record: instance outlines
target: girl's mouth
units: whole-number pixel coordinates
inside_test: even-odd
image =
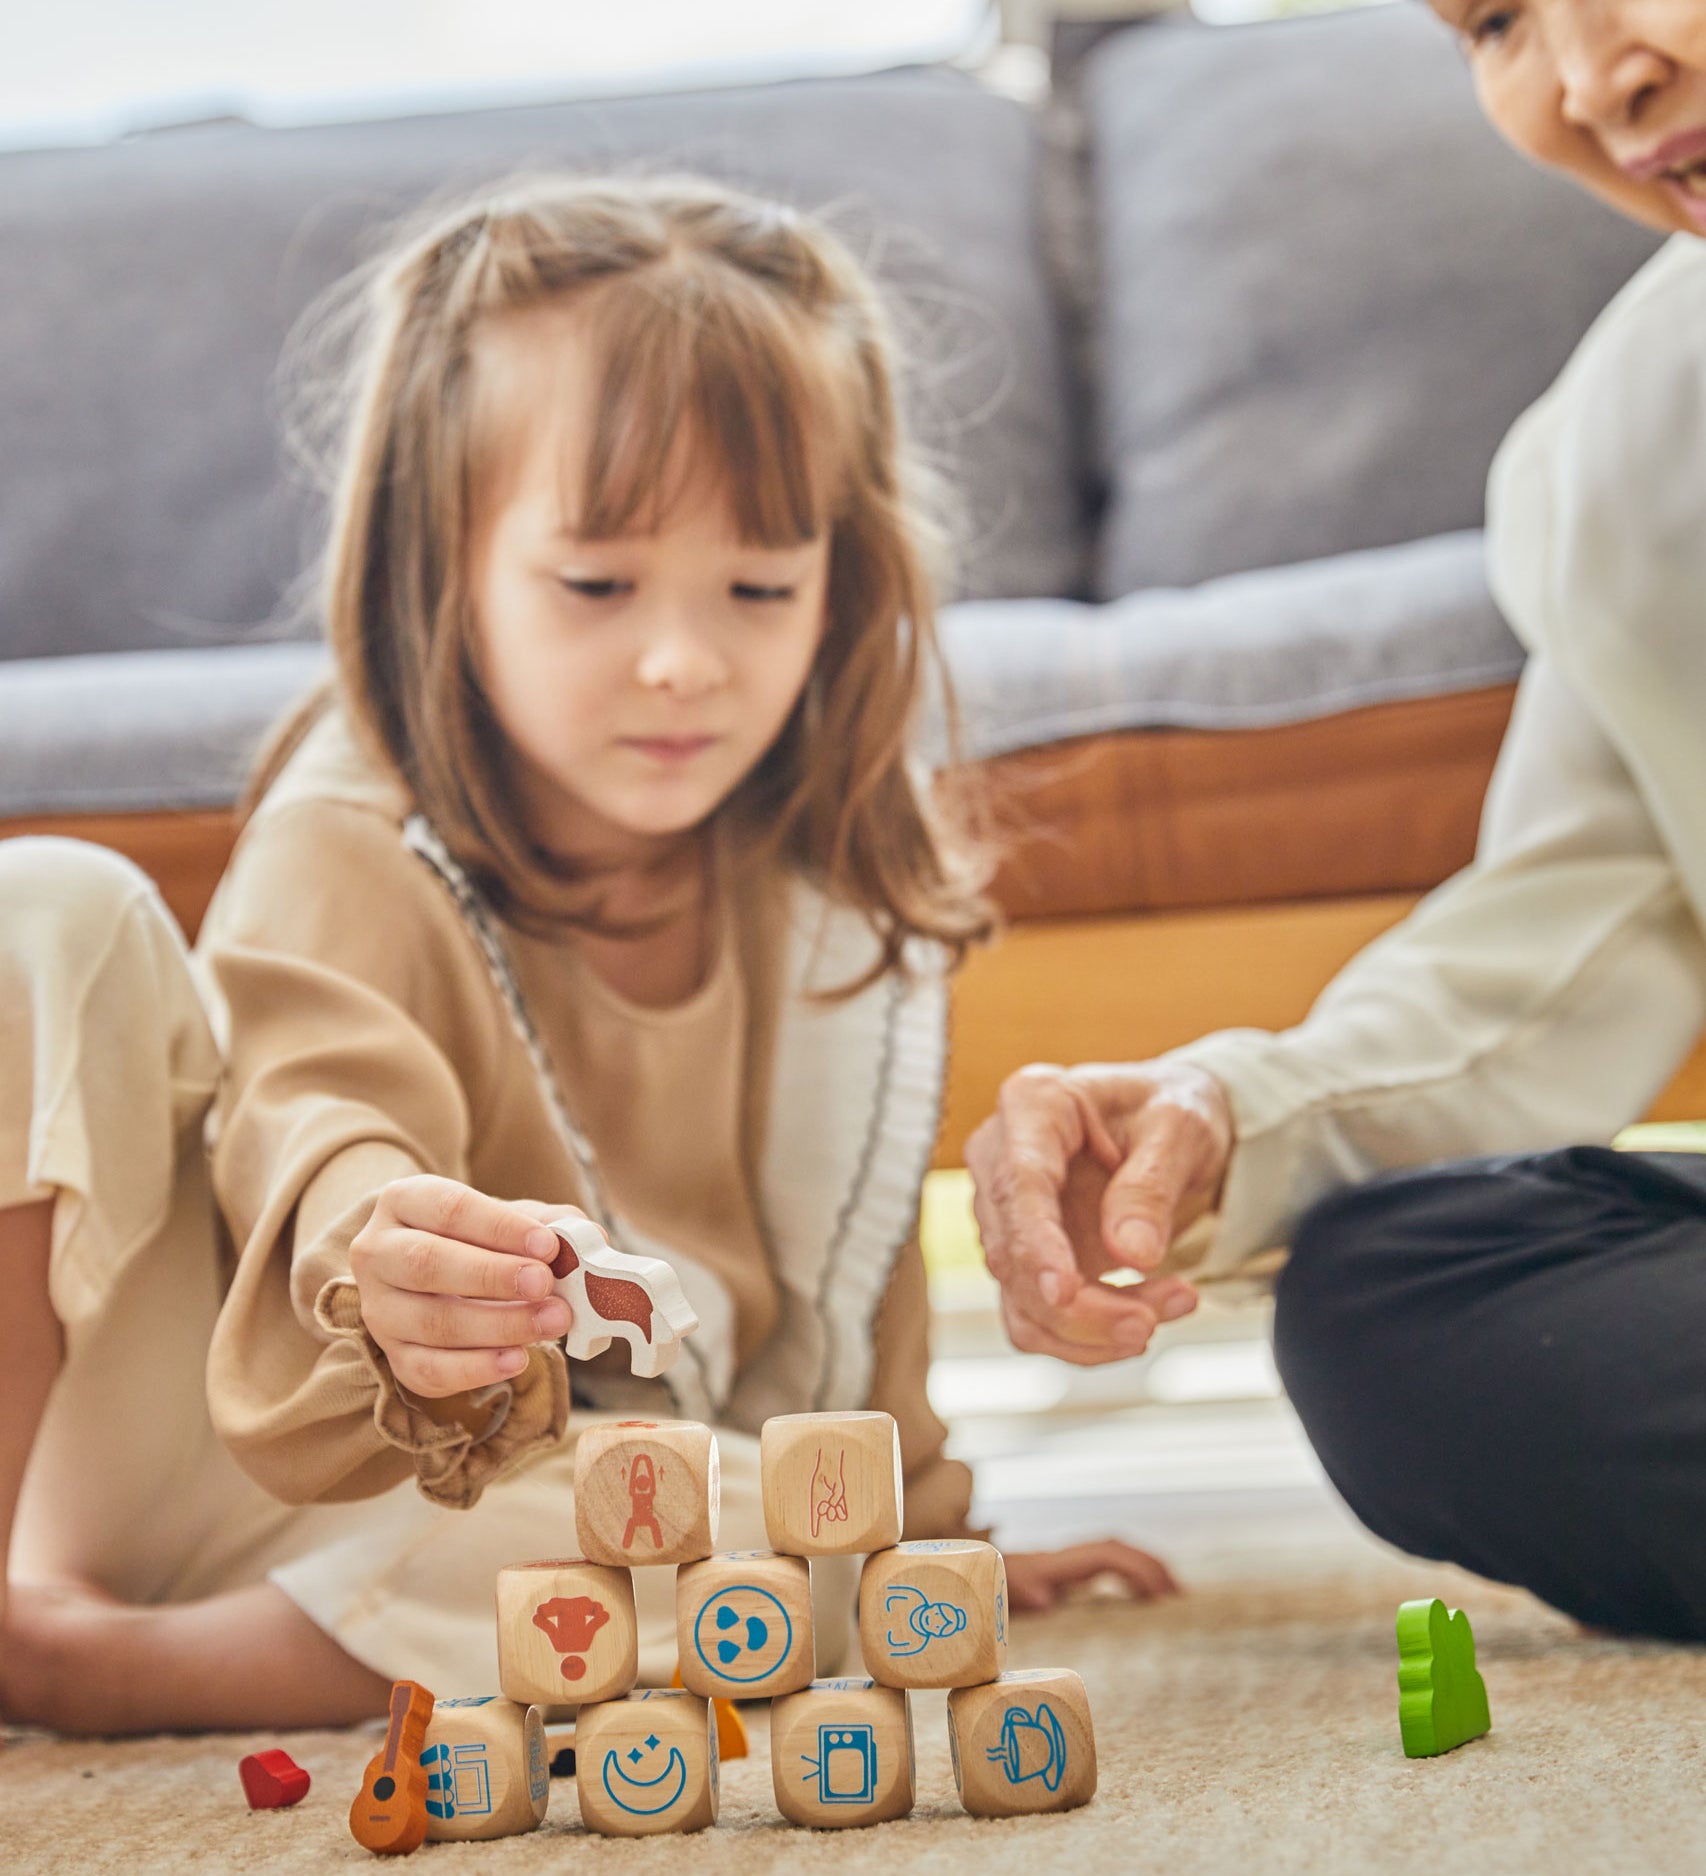
[[[622,738],[624,746],[649,759],[671,765],[686,763],[711,748],[717,739],[708,735],[690,737],[652,738]]]

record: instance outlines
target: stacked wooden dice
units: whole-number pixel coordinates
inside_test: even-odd
[[[718,1764],[713,1698],[772,1700],[771,1755],[776,1804],[786,1819],[820,1828],[862,1825],[906,1815],[915,1799],[911,1689],[945,1688],[956,1785],[966,1810],[985,1817],[1060,1810],[1086,1802],[1097,1783],[1094,1740],[1083,1682],[1068,1670],[1006,1674],[1006,1568],[992,1545],[960,1539],[904,1543],[898,1429],[886,1413],[784,1415],[765,1422],[760,1445],[767,1551],[716,1551],[719,1499],[716,1439],[707,1427],[682,1421],[604,1424],[579,1436],[574,1489],[580,1558],[515,1564],[496,1581],[500,1678],[507,1711],[575,1704],[577,1775],[582,1820],[589,1829],[616,1836],[695,1830],[717,1820]],[[863,1554],[859,1627],[868,1678],[816,1680],[810,1559],[836,1554]],[[632,1569],[675,1564],[680,1689],[634,1691],[638,1654]]]

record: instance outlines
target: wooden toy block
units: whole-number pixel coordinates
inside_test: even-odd
[[[409,1854],[425,1840],[428,1817],[426,1808],[427,1776],[419,1761],[434,1704],[433,1694],[416,1682],[400,1681],[393,1684],[385,1746],[369,1763],[349,1814],[350,1834],[365,1848],[377,1854]]]
[[[686,1689],[701,1695],[731,1698],[770,1698],[803,1689],[813,1678],[815,1660],[809,1563],[803,1558],[759,1550],[722,1553],[681,1567],[676,1578],[676,1614],[681,1679]]]
[[[974,1816],[997,1817],[1067,1810],[1086,1803],[1096,1792],[1098,1762],[1087,1694],[1079,1675],[1068,1670],[1030,1670],[1007,1673],[988,1683],[954,1689],[948,1696],[948,1722],[955,1781],[963,1807]]]
[[[1006,1582],[1003,1558],[992,1545],[970,1540],[917,1540],[873,1553],[862,1568],[859,1596],[860,1637],[866,1668],[880,1682],[893,1687],[925,1688],[964,1687],[994,1680],[1002,1672],[1006,1651]]]
[[[618,1336],[629,1344],[632,1374],[648,1378],[658,1377],[674,1364],[683,1338],[699,1328],[699,1319],[686,1298],[675,1271],[661,1259],[621,1252],[611,1247],[600,1227],[583,1217],[548,1221],[564,1246],[553,1266],[557,1291],[570,1303],[573,1319],[563,1347],[571,1358],[584,1360],[605,1351]]]
[[[438,1701],[428,1728],[420,1763],[428,1775],[427,1838],[432,1841],[486,1840],[532,1831],[544,1820],[549,1800],[549,1767],[542,1713],[537,1705],[524,1705],[493,1696]]]
[[[240,1781],[251,1809],[287,1808],[299,1802],[310,1788],[310,1776],[283,1749],[270,1749],[241,1758],[238,1768]]]
[[[898,1431],[892,1416],[876,1411],[775,1416],[761,1428],[762,1492],[768,1540],[776,1550],[800,1556],[864,1553],[896,1544],[902,1531],[902,1476]]]
[[[535,1703],[550,1706],[612,1699],[629,1691],[637,1677],[637,1630],[631,1573],[574,1558],[520,1563],[500,1570],[496,1580],[497,1628],[500,1688],[507,1698],[523,1706]]]
[[[708,1557],[715,1549],[720,1513],[720,1473],[716,1438],[708,1426],[684,1421],[631,1421],[591,1426],[579,1435],[575,1448],[574,1488],[577,1541],[588,1560],[610,1565],[672,1564]]]
[[[808,1688],[775,1701],[771,1711],[771,1755],[775,1800],[783,1816],[794,1823],[828,1829],[872,1824],[904,1816],[912,1810],[915,1794],[913,1725],[908,1693],[861,1678],[815,1680]]]
[[[577,1718],[576,1777],[582,1820],[587,1829],[608,1835],[631,1836],[702,1829],[716,1822],[719,1804],[718,1759],[715,1728],[709,1702],[689,1691],[649,1690],[583,1708]]]
[[[749,1756],[750,1746],[746,1727],[734,1700],[718,1697],[711,1700],[715,1724],[719,1763],[726,1763]],[[671,1681],[671,1687],[680,1689],[683,1685],[679,1662]]]
[[[1404,1753],[1409,1757],[1436,1756],[1490,1731],[1490,1710],[1484,1682],[1476,1667],[1474,1637],[1465,1611],[1450,1612],[1438,1598],[1404,1602],[1397,1611],[1396,1628],[1399,1651],[1400,1727]]]

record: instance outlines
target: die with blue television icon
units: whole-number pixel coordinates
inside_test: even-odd
[[[915,1796],[914,1745],[909,1696],[902,1690],[883,1687],[868,1678],[814,1680],[808,1688],[773,1702],[771,1717],[772,1772],[778,1809],[791,1821],[823,1829],[877,1823],[908,1814]]]

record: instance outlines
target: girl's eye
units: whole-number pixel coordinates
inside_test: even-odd
[[[793,599],[796,589],[790,586],[766,586],[736,582],[731,589],[737,599],[753,602],[778,602]]]
[[[613,579],[596,579],[564,578],[561,583],[566,589],[584,598],[595,600],[608,599],[628,590],[627,583]]]
[[[1467,30],[1467,35],[1472,45],[1479,46],[1495,43],[1506,36],[1514,23],[1515,15],[1513,10],[1507,8],[1486,13],[1471,23]]]

